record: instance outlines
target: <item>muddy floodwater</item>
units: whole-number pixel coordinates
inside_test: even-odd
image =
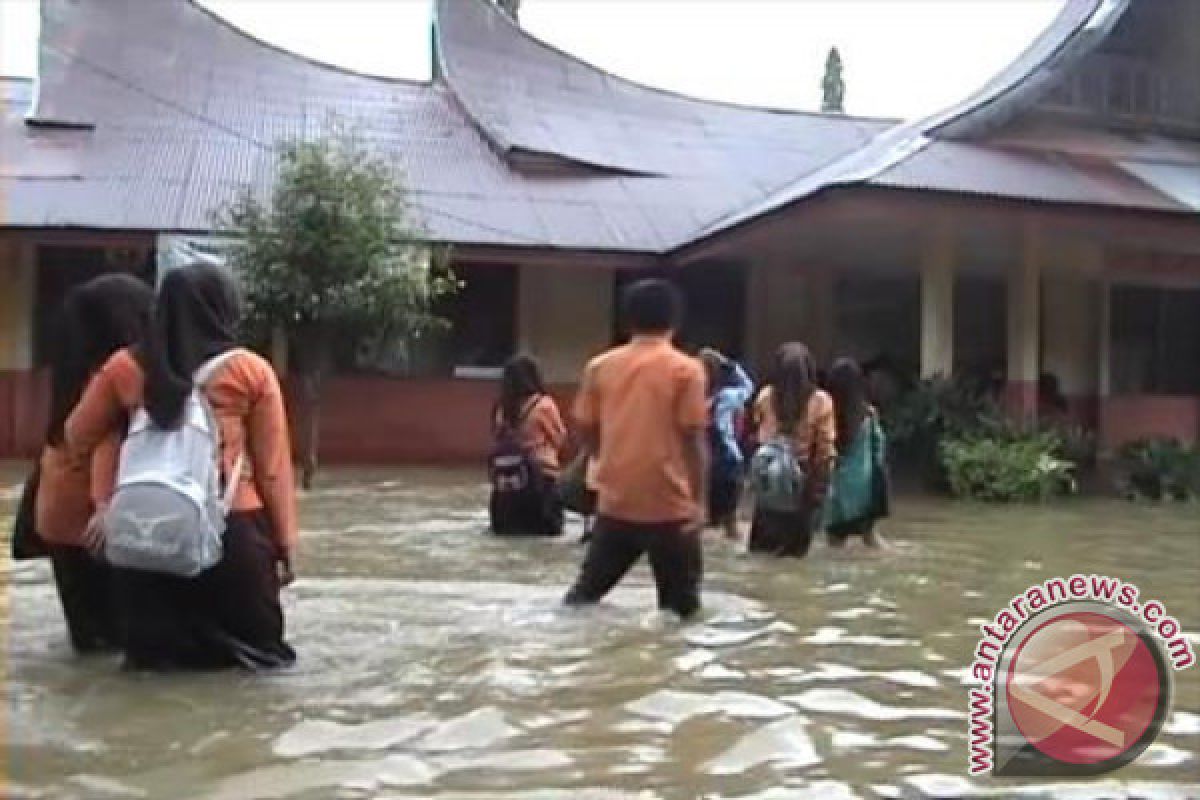
[[[574,800],[683,798],[1064,797],[1200,797],[1200,667],[1178,674],[1175,705],[1162,736],[1138,762],[1113,776],[1081,785],[966,778],[965,677],[979,627],[1015,594],[1050,577],[1084,571],[1122,577],[1162,603],[1200,641],[1200,507],[1152,509],[1113,501],[1078,501],[1043,509],[991,508],[904,497],[885,529],[896,548],[891,556],[835,555],[820,541],[805,562],[758,559],[715,537],[706,546],[705,611],[687,626],[655,612],[648,568],[642,564],[604,606],[574,613],[557,604],[582,555],[576,528],[560,541],[502,541],[482,536],[484,487],[476,473],[419,471],[326,473],[323,487],[304,499],[301,578],[286,595],[290,637],[299,654],[299,666],[282,674],[145,675],[121,673],[114,657],[75,658],[70,652],[46,564],[2,562],[7,603],[7,794],[11,798],[198,798],[227,800],[359,798],[563,798]],[[18,471],[0,470],[0,525],[8,531]]]

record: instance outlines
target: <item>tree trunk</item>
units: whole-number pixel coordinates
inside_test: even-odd
[[[303,388],[305,400],[306,420],[305,450],[302,462],[301,486],[306,490],[312,490],[318,466],[318,456],[320,440],[320,419],[322,406],[323,368],[319,367],[305,374],[303,381]]]
[[[303,343],[303,357],[299,359],[302,373],[301,378],[306,417],[305,422],[304,450],[301,467],[301,485],[306,491],[313,487],[319,463],[320,425],[325,377],[331,363],[331,341],[328,331],[323,328],[315,328],[304,332],[301,339]]]

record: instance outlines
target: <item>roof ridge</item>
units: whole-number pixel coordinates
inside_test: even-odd
[[[849,122],[877,122],[900,123],[904,120],[886,117],[823,112],[744,103],[733,101],[700,97],[680,91],[643,83],[605,68],[557,46],[534,34],[521,26],[489,0],[449,0],[453,2],[472,2],[484,7],[488,13],[502,20],[502,24],[509,26],[525,39],[559,57],[570,60],[605,77],[645,91],[663,95],[678,100],[738,110],[792,116],[801,116],[832,120],[845,120]],[[443,58],[440,44],[441,32],[436,30],[439,41],[438,54],[439,62]],[[438,16],[436,9],[442,5],[442,0],[434,0],[435,20]]]

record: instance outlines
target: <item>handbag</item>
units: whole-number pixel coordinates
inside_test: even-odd
[[[45,557],[49,555],[48,547],[36,530],[36,503],[40,480],[40,466],[35,466],[25,481],[14,520],[11,545],[13,560],[27,560]]]

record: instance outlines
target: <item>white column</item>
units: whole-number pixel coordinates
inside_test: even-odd
[[[921,378],[931,378],[939,375],[947,377],[953,375],[954,347],[954,287],[955,251],[953,235],[947,223],[939,223],[926,236],[922,244],[921,259]]]
[[[1037,411],[1037,385],[1040,363],[1040,289],[1044,242],[1042,232],[1036,224],[1029,222],[1022,229],[1020,257],[1008,272],[1007,305],[1007,384],[1006,399],[1009,412],[1019,419],[1035,419]]]

